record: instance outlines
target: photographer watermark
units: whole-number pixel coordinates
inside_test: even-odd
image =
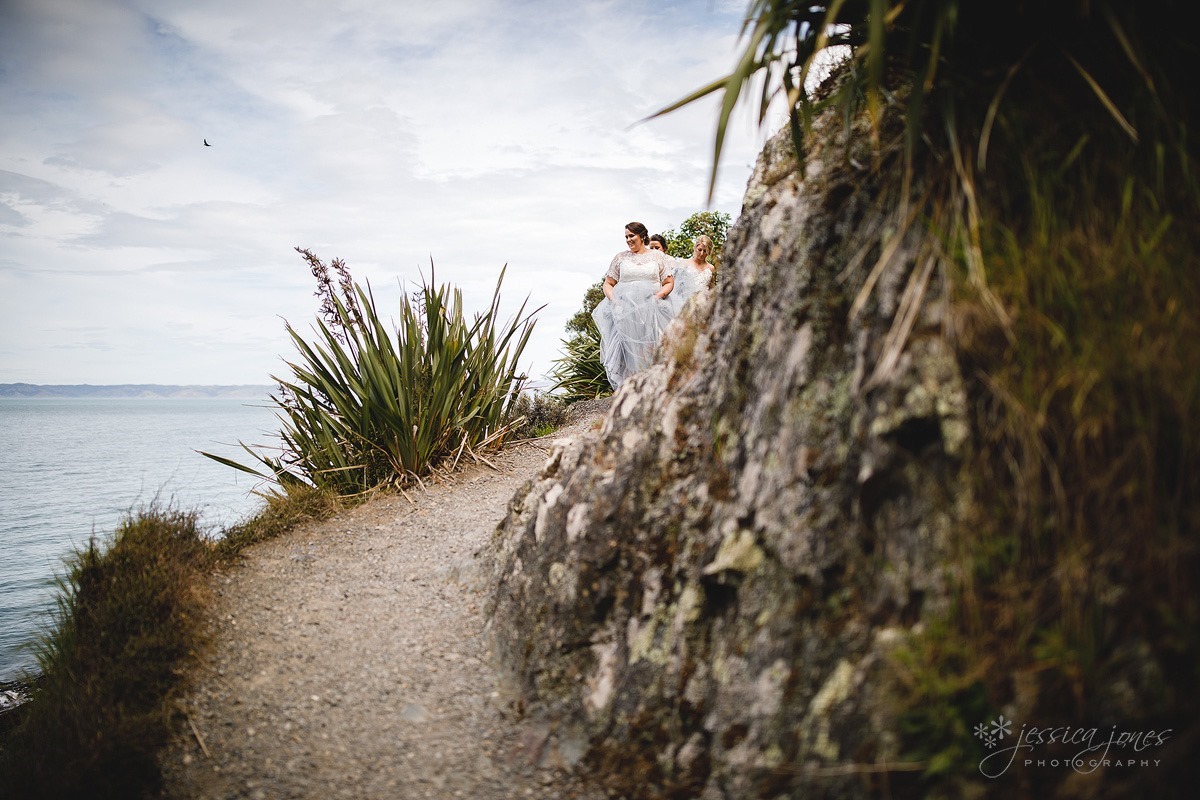
[[[981,759],[979,767],[981,773],[990,778],[1000,777],[1015,764],[1030,768],[1050,768],[1069,769],[1085,774],[1104,768],[1157,767],[1161,762],[1155,751],[1169,740],[1172,730],[1125,731],[1114,725],[1109,729],[1063,726],[1042,727],[1023,724],[1014,736],[1013,721],[1000,715],[997,719],[976,725],[973,733],[990,752]]]

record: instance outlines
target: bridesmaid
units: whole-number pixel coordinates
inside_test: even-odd
[[[712,238],[702,234],[696,238],[691,259],[676,259],[677,266],[674,273],[674,290],[671,295],[671,303],[674,313],[678,314],[692,296],[712,286],[714,279],[714,268],[708,261],[713,249]]]
[[[601,337],[601,359],[609,381],[615,390],[630,376],[644,369],[652,363],[662,333],[674,315],[674,306],[668,299],[674,287],[675,260],[662,251],[648,247],[650,237],[645,226],[638,222],[630,222],[625,228],[625,239],[628,249],[617,254],[611,262],[603,284],[605,298],[595,308],[593,316]]]

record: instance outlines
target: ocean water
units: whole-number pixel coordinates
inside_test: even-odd
[[[64,558],[95,536],[109,537],[128,512],[153,502],[198,512],[204,528],[215,533],[252,515],[263,503],[252,491],[260,487],[255,478],[199,455],[198,450],[216,453],[247,464],[251,459],[237,443],[264,444],[276,441],[278,423],[266,399],[18,399],[0,398],[0,681],[15,680],[37,665],[28,643],[54,622],[55,577],[65,574]]]

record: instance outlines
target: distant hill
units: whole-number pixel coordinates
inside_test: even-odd
[[[162,398],[171,399],[202,398],[228,398],[265,399],[276,387],[265,385],[168,385],[146,384],[98,385],[38,385],[23,383],[0,384],[0,398]]]

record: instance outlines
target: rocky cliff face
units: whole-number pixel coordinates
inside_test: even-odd
[[[632,797],[846,797],[867,795],[884,780],[894,787],[906,774],[889,709],[891,650],[947,600],[945,557],[966,500],[959,469],[970,440],[964,388],[954,354],[941,333],[938,276],[927,273],[915,284],[905,241],[859,311],[850,312],[890,232],[878,232],[873,250],[850,245],[875,196],[866,173],[854,171],[831,130],[801,166],[783,137],[764,150],[729,242],[719,287],[670,332],[657,365],[623,385],[603,423],[589,435],[562,442],[536,480],[515,498],[495,540],[491,619],[495,653],[511,678],[514,703],[550,724],[565,761],[580,755],[620,792]],[[895,365],[881,377],[874,370],[889,348],[889,331],[913,286],[929,294]]]

